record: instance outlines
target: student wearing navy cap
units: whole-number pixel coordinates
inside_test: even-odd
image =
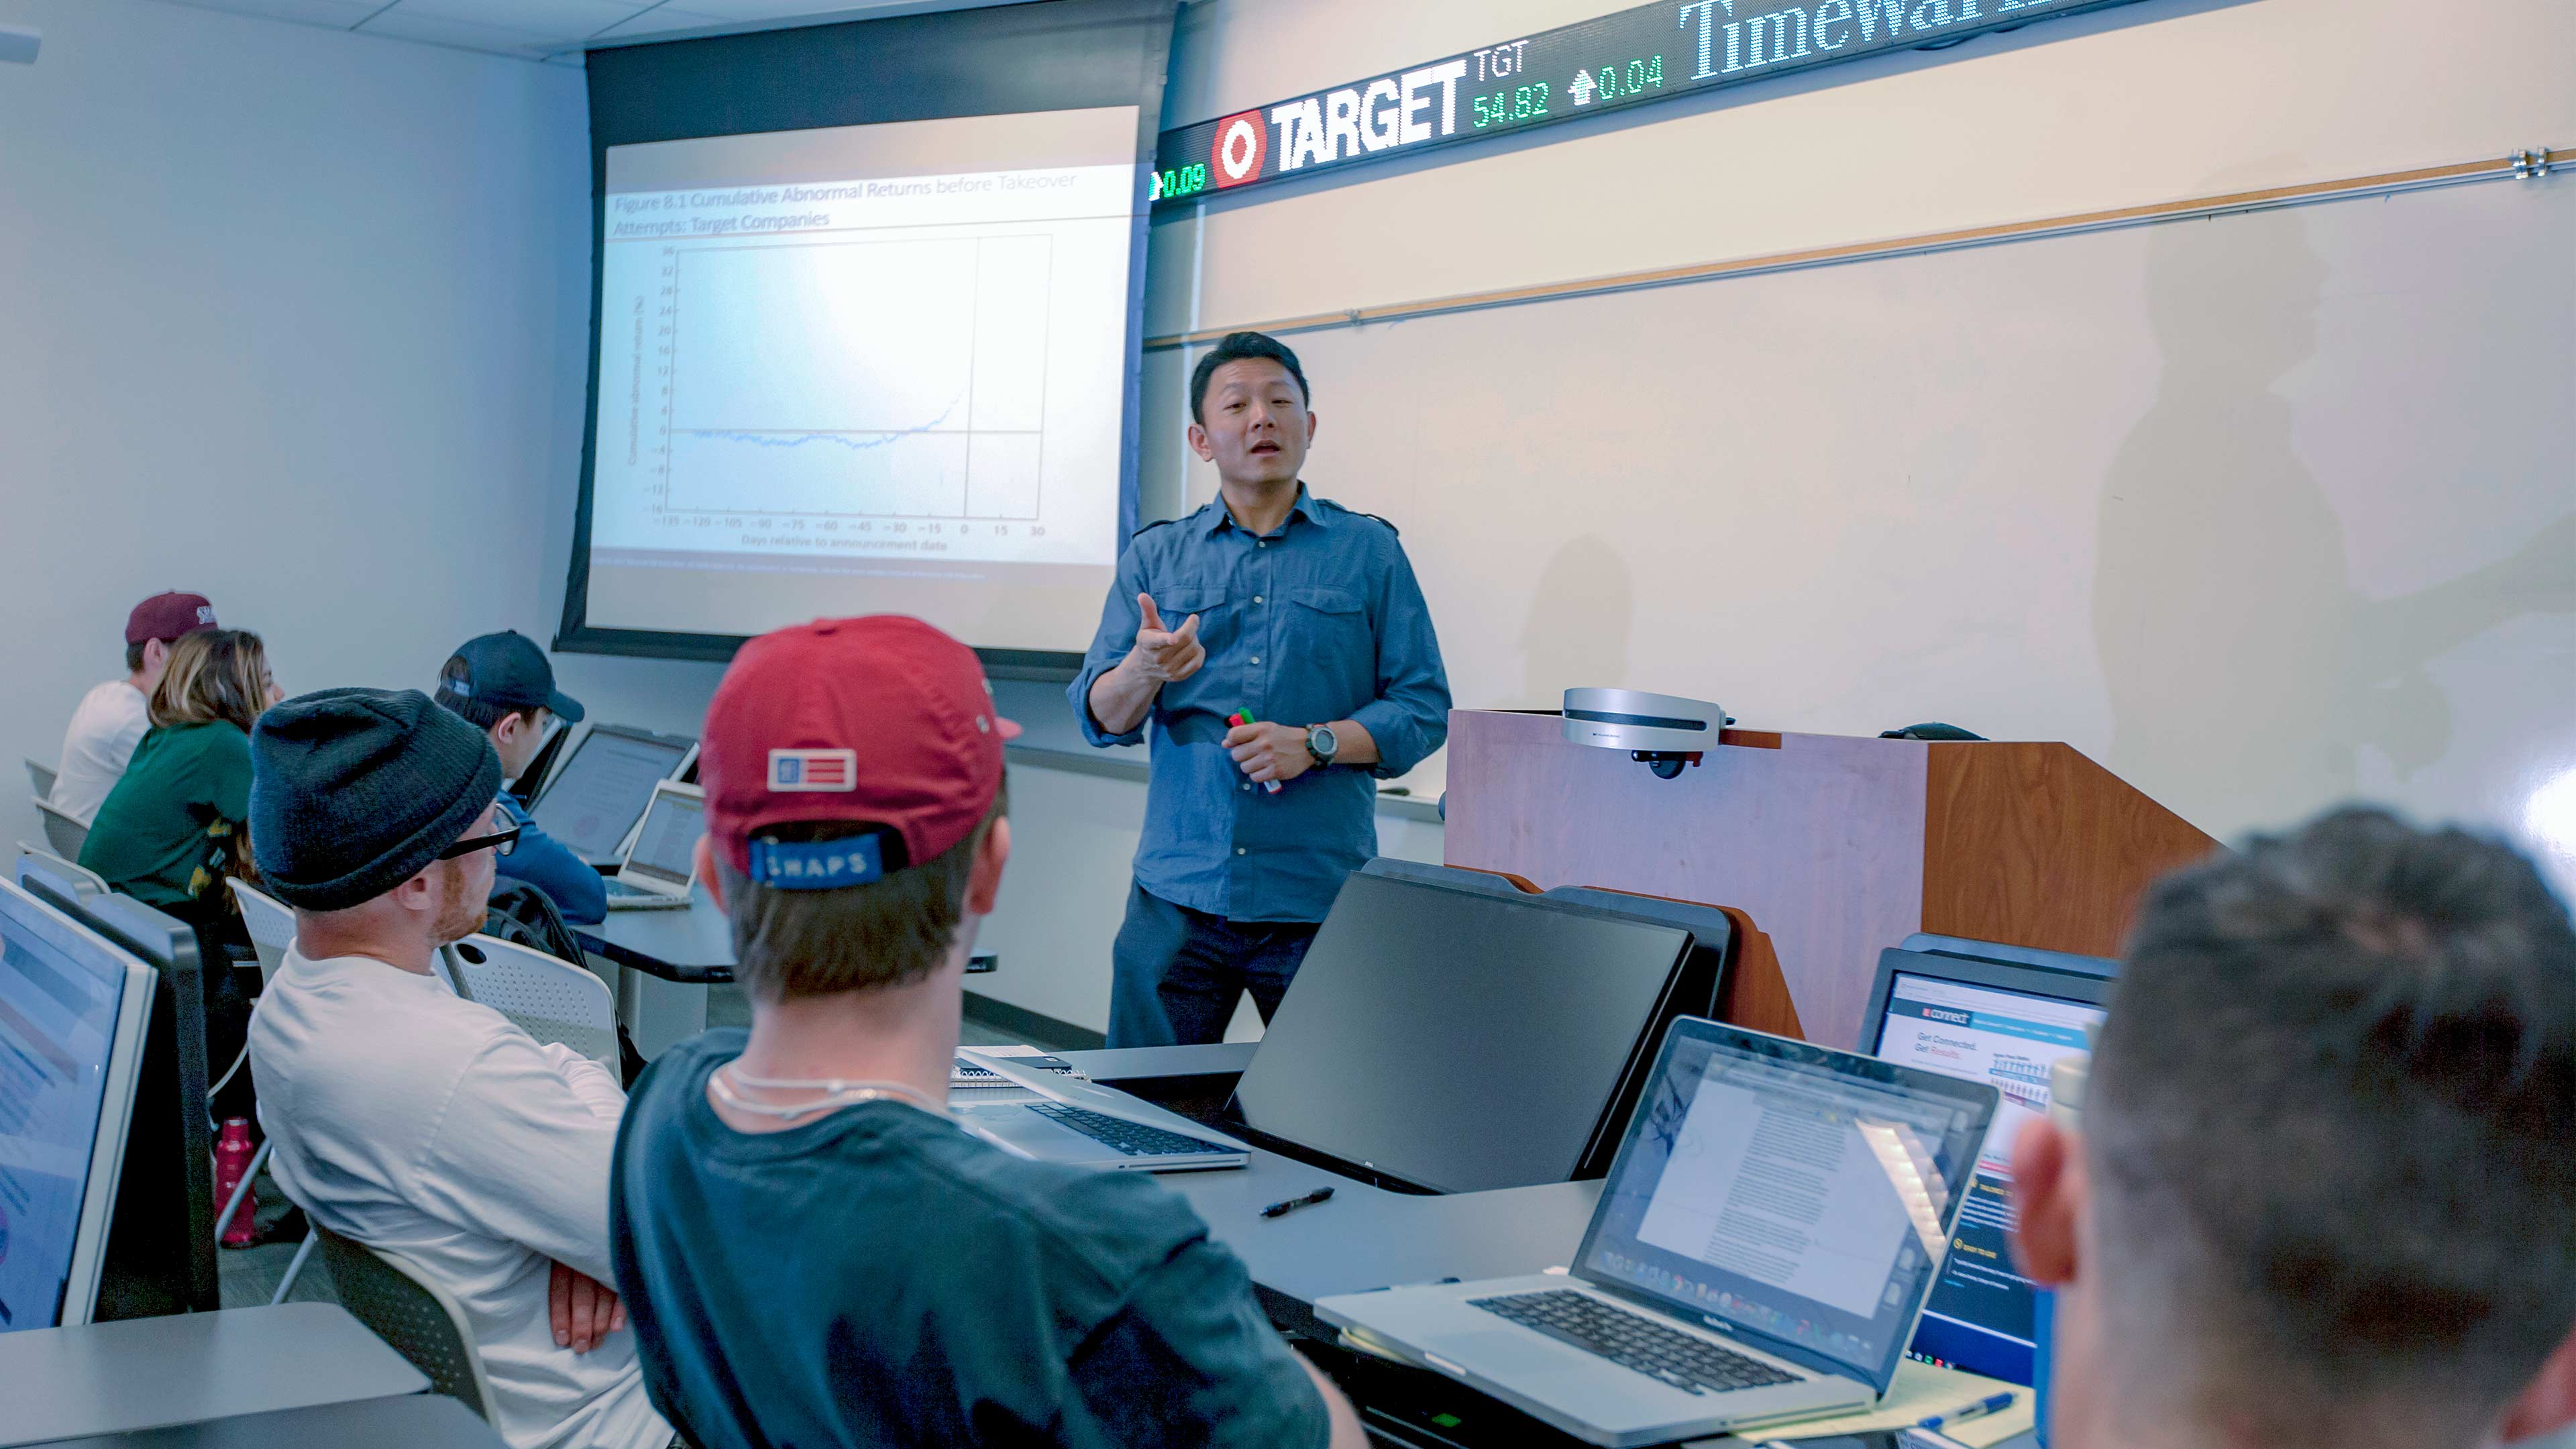
[[[585,718],[584,706],[556,688],[550,664],[536,643],[512,630],[470,639],[443,665],[435,700],[485,732],[500,760],[504,778],[515,782],[541,748],[552,718],[571,725]],[[499,807],[520,832],[515,851],[497,863],[500,875],[533,884],[549,896],[568,923],[597,923],[606,916],[606,889],[599,872],[534,824],[522,800],[505,789],[499,796]]]
[[[820,622],[754,639],[734,659],[708,710],[700,766],[707,808],[698,869],[729,914],[752,1026],[708,1032],[660,1057],[639,1082],[620,1133],[609,1201],[614,1261],[656,1406],[705,1449],[879,1445],[1226,1445],[1361,1449],[1364,1435],[1346,1400],[1284,1344],[1253,1299],[1245,1270],[1179,1198],[1142,1175],[1081,1170],[1018,1158],[967,1133],[945,1111],[967,960],[980,919],[992,910],[1011,843],[1003,795],[1003,744],[1018,728],[998,715],[973,652],[917,619],[882,617]]]
[[[166,670],[172,644],[188,634],[218,627],[213,606],[203,595],[173,591],[147,598],[131,611],[124,631],[127,676],[98,684],[83,697],[68,726],[48,803],[87,825],[125,771],[149,724],[148,702]]]

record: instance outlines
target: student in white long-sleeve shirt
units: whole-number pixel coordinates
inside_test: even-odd
[[[263,996],[250,1033],[251,1062],[278,1183],[319,1225],[420,1262],[463,1306],[482,1356],[498,1428],[516,1449],[663,1449],[674,1435],[649,1404],[621,1307],[612,1291],[606,1219],[610,1160],[625,1101],[614,1073],[558,1044],[541,1044],[493,1009],[455,997],[431,971],[435,950],[480,928],[497,858],[517,833],[498,806],[500,762],[484,734],[420,693],[341,689],[291,699],[264,712],[252,737],[251,837],[266,887],[297,910],[297,941]]]

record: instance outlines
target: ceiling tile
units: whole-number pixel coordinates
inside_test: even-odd
[[[184,6],[311,24],[349,28],[383,8],[385,0],[169,0]]]
[[[399,16],[460,22],[535,35],[554,42],[585,39],[644,10],[650,0],[401,0],[385,17]]]
[[[541,57],[559,44],[579,42],[549,39],[532,33],[421,14],[406,14],[407,6],[398,6],[369,19],[356,33],[366,35],[414,40],[452,47],[520,57]]]
[[[675,10],[666,5],[645,11],[607,30],[600,38],[613,39],[675,31],[702,29],[738,25],[736,21],[687,10]]]
[[[921,9],[919,4],[907,4],[903,0],[791,0],[688,0],[687,9],[712,16],[725,23],[741,23],[793,18],[800,20],[819,15],[844,12],[851,18],[865,18],[869,12],[900,8]]]

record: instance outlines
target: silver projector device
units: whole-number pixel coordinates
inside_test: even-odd
[[[1610,688],[1570,688],[1563,693],[1562,738],[1573,744],[1627,751],[1663,779],[1675,778],[1686,764],[1696,764],[1701,753],[1717,747],[1719,733],[1730,719],[1718,705],[1697,699]]]

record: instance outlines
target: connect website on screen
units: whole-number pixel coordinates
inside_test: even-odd
[[[1133,106],[794,131],[610,147],[604,203],[588,623],[599,628],[749,635],[819,615],[902,610],[988,647],[1078,649],[1087,643],[1118,554],[1134,218],[1140,189]]]
[[[2085,1028],[2102,1021],[2103,1011],[2090,1005],[1899,974],[1893,983],[1877,1055],[1886,1060],[1996,1085],[2003,1097],[1955,1230],[1946,1266],[1927,1303],[1926,1316],[2029,1346],[2033,1339],[2031,1284],[2012,1268],[2008,1250],[2010,1153],[2023,1124],[2048,1110],[2051,1068],[2059,1058],[2086,1051]]]

